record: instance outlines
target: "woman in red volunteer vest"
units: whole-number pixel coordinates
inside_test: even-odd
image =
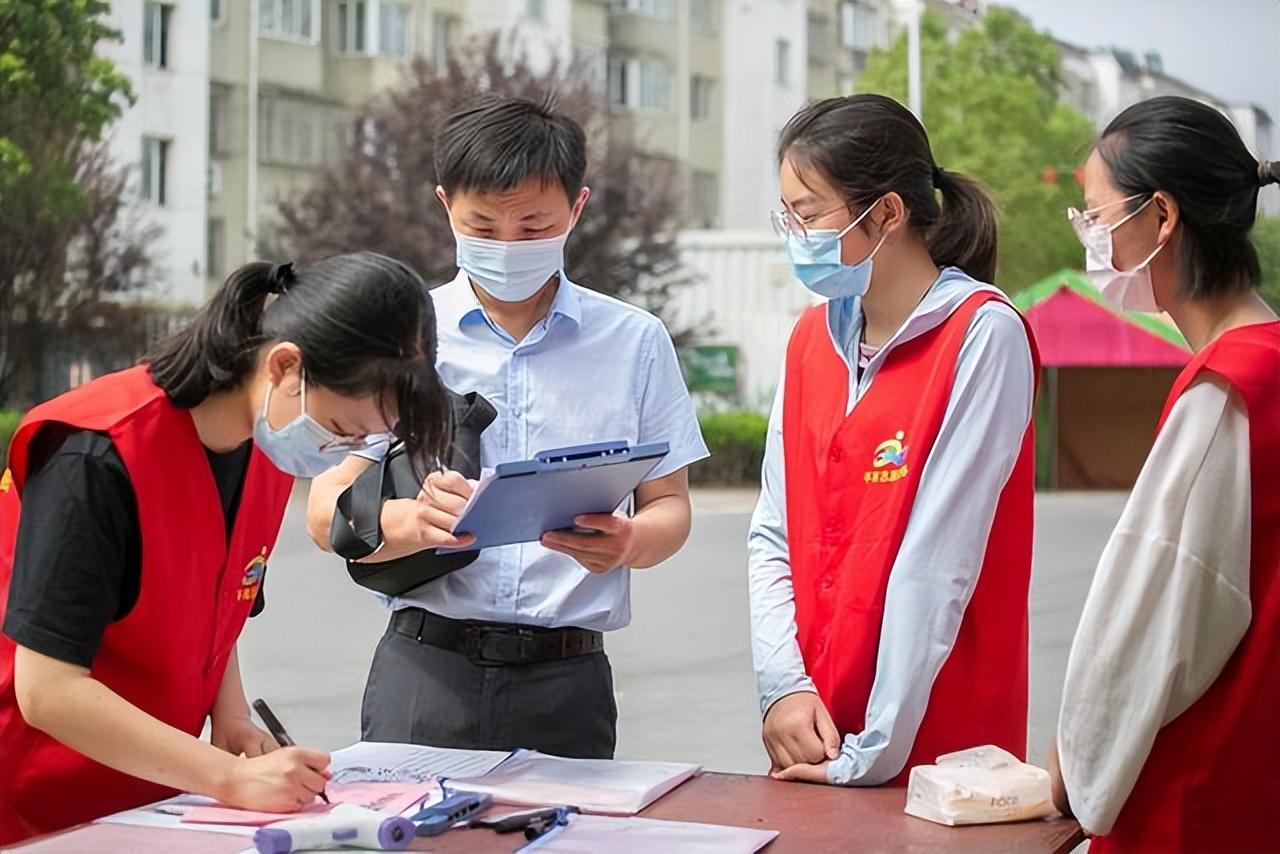
[[[905,782],[910,768],[957,750],[993,743],[1022,758],[1025,753],[1027,696],[1027,609],[1033,521],[1033,439],[1030,423],[1037,361],[1028,328],[992,281],[997,256],[993,205],[976,182],[936,165],[922,126],[904,106],[882,96],[860,95],[813,103],[794,116],[782,132],[779,157],[783,209],[775,216],[799,280],[828,301],[805,312],[793,331],[770,425],[761,496],[748,537],[753,648],[761,701],[764,740],[776,778],[861,786]]]
[[[235,643],[246,618],[261,607],[263,577],[295,477],[312,477],[393,427],[427,459],[440,451],[447,417],[434,368],[434,313],[427,290],[415,272],[391,258],[360,252],[298,268],[253,263],[235,272],[189,327],[172,338],[143,366],[103,377],[32,409],[14,435],[0,496],[0,844],[8,844],[189,790],[245,808],[290,811],[310,802],[327,780],[328,755],[304,748],[274,749],[274,741],[251,723],[241,683]],[[198,740],[203,726],[212,717],[212,744]]]
[[[1170,391],[1155,443],[1102,557],[1070,652],[1058,731],[1060,809],[1071,810],[1095,837],[1092,851],[1280,851],[1280,832],[1272,812],[1280,801],[1280,322],[1258,295],[1259,261],[1249,236],[1261,187],[1280,181],[1280,164],[1257,163],[1228,120],[1210,106],[1182,98],[1160,97],[1129,107],[1106,128],[1084,166],[1086,211],[1068,213],[1086,250],[1090,275],[1120,309],[1169,312],[1195,354]]]

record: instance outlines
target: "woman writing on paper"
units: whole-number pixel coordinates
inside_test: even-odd
[[[951,751],[991,743],[1024,757],[1027,719],[1027,600],[1031,563],[1033,484],[1032,402],[1037,360],[1028,328],[992,281],[996,256],[995,211],[974,181],[936,165],[922,126],[904,106],[882,96],[862,95],[825,100],[802,109],[782,131],[779,158],[783,209],[775,216],[799,280],[828,302],[804,313],[793,333],[769,428],[762,493],[748,538],[753,649],[763,715],[763,738],[776,778],[847,785],[903,784],[910,768]]]
[[[443,395],[434,370],[434,313],[427,290],[417,275],[393,259],[361,252],[299,268],[252,263],[234,273],[191,325],[161,346],[148,364],[103,377],[32,409],[14,435],[0,493],[0,758],[0,846],[166,797],[177,790],[202,793],[237,806],[272,811],[291,811],[310,802],[328,777],[328,755],[296,747],[275,752],[270,736],[250,723],[236,655],[236,640],[247,617],[261,607],[262,580],[295,477],[312,477],[393,428],[425,461],[438,457],[446,432]],[[208,717],[212,719],[212,745],[197,740]]]
[[[1228,120],[1210,106],[1183,98],[1161,97],[1137,104],[1118,115],[1105,130],[1084,166],[1085,212],[1068,212],[1086,251],[1091,277],[1121,309],[1168,312],[1195,353],[1170,392],[1152,450],[1100,560],[1068,660],[1058,733],[1060,809],[1071,810],[1095,837],[1091,851],[1276,851],[1280,840],[1271,812],[1280,798],[1280,390],[1280,321],[1259,296],[1260,262],[1250,239],[1260,188],[1280,181],[1280,164],[1257,163]]]

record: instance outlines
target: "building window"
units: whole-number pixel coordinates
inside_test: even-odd
[[[712,172],[692,171],[691,178],[689,216],[696,227],[709,229],[719,227],[719,188],[718,175]]]
[[[714,82],[711,78],[701,75],[695,74],[690,77],[690,117],[695,120],[710,120],[713,116]]]
[[[379,52],[386,57],[405,58],[410,54],[410,44],[412,31],[410,6],[406,3],[383,0],[379,8]]]
[[[827,17],[811,13],[807,20],[807,39],[808,61],[811,65],[822,66],[829,65],[833,61],[835,45],[834,34]]]
[[[608,56],[607,84],[610,105],[623,108],[633,105],[630,92],[631,82],[634,72],[634,61],[620,56]]]
[[[841,42],[843,46],[857,52],[868,53],[875,44],[878,25],[878,11],[873,5],[857,0],[845,0],[841,7]]]
[[[785,87],[790,84],[790,42],[786,39],[775,39],[774,62],[774,78],[777,85]]]
[[[160,68],[167,68],[169,61],[169,41],[170,25],[173,6],[166,4],[147,2],[144,6],[143,59],[145,64]]]
[[[338,53],[364,54],[365,50],[366,3],[361,0],[338,0],[335,11],[334,46]]]
[[[167,198],[167,170],[170,141],[154,137],[143,137],[142,159],[140,164],[141,180],[141,195],[143,199],[150,201],[159,206],[165,206]]]
[[[663,62],[655,60],[645,60],[640,63],[640,81],[639,106],[645,109],[659,111],[666,111],[670,109],[671,91],[671,73]]]
[[[225,274],[225,258],[226,254],[225,237],[225,224],[223,220],[211,218],[207,221],[206,249],[207,253],[207,271],[209,278],[221,280]]]
[[[711,0],[690,0],[689,11],[691,27],[706,31],[714,30],[716,26],[716,20],[715,3]]]
[[[259,144],[261,161],[292,166],[311,167],[321,164],[322,146],[319,136],[322,117],[312,105],[265,97],[259,104]]]
[[[278,39],[304,41],[314,43],[318,34],[314,19],[315,0],[260,0],[260,13],[259,26],[261,35]]]
[[[545,0],[526,0],[525,7],[527,17],[534,21],[541,22],[545,22],[546,18],[546,5]]]
[[[210,86],[209,107],[209,155],[217,155],[227,153],[227,137],[228,103],[229,95],[227,87],[214,83]]]
[[[433,18],[432,37],[432,59],[437,74],[442,75],[447,72],[449,57],[456,43],[457,19],[450,15],[436,13]]]
[[[675,4],[674,0],[612,0],[612,5],[615,10],[662,20],[671,20],[674,16]]]

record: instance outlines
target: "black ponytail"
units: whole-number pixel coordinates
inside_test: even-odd
[[[790,159],[799,167],[816,169],[840,190],[852,213],[858,213],[885,193],[897,192],[910,212],[909,224],[924,237],[932,259],[938,266],[956,266],[975,279],[991,283],[995,279],[997,252],[997,226],[995,206],[979,182],[958,173],[941,170],[935,163],[924,128],[911,112],[894,100],[881,95],[863,94],[826,99],[806,106],[785,125],[779,141],[779,163]]]
[[[931,258],[938,266],[956,266],[975,279],[990,283],[994,283],[997,266],[997,233],[998,227],[996,209],[989,195],[978,181],[962,174],[939,169],[935,173],[935,183],[942,197],[940,218],[927,229],[926,239]]]
[[[189,326],[167,339],[147,358],[152,378],[180,408],[192,408],[214,393],[235,387],[252,371],[257,352],[263,342],[262,325],[265,303],[274,286],[271,278],[272,264],[255,261],[233,272],[214,296],[197,314]]]
[[[1261,284],[1261,270],[1256,250],[1248,235],[1256,217],[1258,193],[1263,186],[1280,178],[1280,169],[1254,160],[1231,122],[1214,108],[1194,100],[1173,96],[1161,96],[1137,103],[1121,112],[1105,129],[1095,146],[1113,184],[1125,195],[1137,196],[1127,207],[1131,211],[1161,190],[1178,205],[1181,233],[1176,261],[1181,294],[1192,299],[1246,291]]]
[[[426,468],[444,458],[449,436],[448,409],[443,387],[436,372],[436,330],[433,304],[426,283],[403,262],[370,252],[338,256],[298,268],[255,261],[235,271],[188,327],[164,341],[147,360],[152,378],[179,407],[192,408],[214,393],[236,388],[254,372],[262,346],[286,340],[299,346],[307,380],[348,398],[373,394],[409,452]]]

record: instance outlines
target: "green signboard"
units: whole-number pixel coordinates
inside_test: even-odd
[[[690,391],[734,395],[738,393],[738,347],[731,345],[692,346],[679,352],[680,362],[684,377]]]

